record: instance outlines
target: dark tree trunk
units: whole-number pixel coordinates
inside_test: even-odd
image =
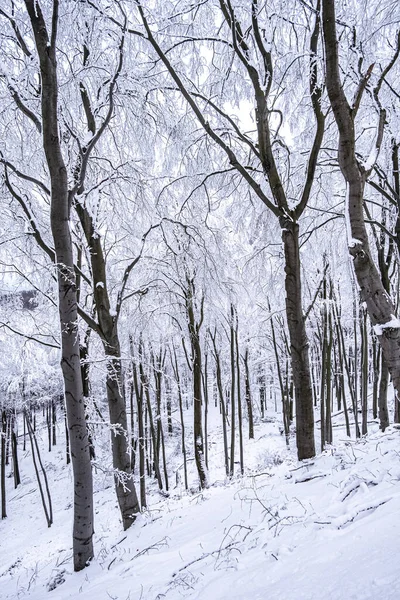
[[[372,400],[373,418],[377,420],[378,414],[378,390],[379,382],[380,360],[380,347],[377,347],[376,339],[374,335],[372,338],[372,346],[373,368],[373,385]]]
[[[52,423],[52,442],[53,446],[55,446],[57,442],[56,426],[57,420],[56,407],[56,403],[54,397],[51,401],[51,405]]]
[[[10,448],[11,434],[10,436],[11,430],[11,422],[12,416],[7,411],[6,413],[6,432],[5,437],[6,441],[5,458],[5,462],[6,466],[8,466],[10,462]]]
[[[90,390],[89,365],[89,350],[88,346],[90,337],[91,329],[89,328],[86,330],[84,343],[80,344],[80,353],[81,371],[83,390],[85,409],[85,413],[86,423],[88,420],[88,416],[87,412],[89,399]],[[88,437],[89,445],[89,451],[91,460],[94,460],[96,456],[94,444],[92,434],[88,425],[87,426]]]
[[[132,388],[135,392],[137,407],[138,429],[139,464],[140,497],[141,509],[147,508],[146,492],[145,469],[146,464],[145,459],[145,442],[144,419],[144,404],[143,400],[144,394],[142,383],[139,387],[139,379],[137,373],[137,368],[132,354],[132,376],[133,380],[132,384]],[[133,354],[133,344],[130,338],[131,352]]]
[[[258,382],[259,387],[259,391],[260,409],[261,419],[264,419],[265,415],[266,401],[266,381],[265,374],[263,371],[262,367],[260,365],[259,369]]]
[[[152,356],[153,370],[155,381],[155,389],[157,413],[156,419],[157,421],[157,455],[160,456],[160,450],[162,454],[163,466],[166,492],[169,490],[169,484],[167,466],[164,432],[162,418],[161,399],[162,401],[162,390],[163,368],[165,360],[165,353],[160,347],[160,353],[158,357]]]
[[[205,462],[208,470],[208,407],[209,403],[208,386],[208,355],[207,351],[205,352],[204,369],[203,385],[204,389],[204,438],[205,458]]]
[[[18,444],[17,437],[15,429],[15,418],[14,418],[12,430],[11,435],[12,453],[13,461],[14,483],[15,488],[21,483],[19,467],[18,452]]]
[[[276,338],[274,322],[273,317],[271,317],[271,328],[273,345],[276,363],[277,370],[280,389],[282,406],[283,424],[286,444],[289,448],[290,419],[290,412],[288,404],[288,399],[287,395],[285,391],[283,380],[280,359]]]
[[[3,409],[1,412],[1,431],[0,435],[1,439],[1,447],[0,460],[1,464],[0,471],[1,502],[1,518],[3,519],[7,517],[6,504],[5,472],[6,468],[5,456],[6,452],[6,432],[7,424],[6,411]]]
[[[235,336],[236,361],[237,383],[238,417],[239,441],[239,452],[241,473],[243,476],[244,472],[244,460],[243,437],[243,420],[242,409],[241,392],[240,361],[239,347],[238,336],[238,319],[236,309],[235,312],[236,321]]]
[[[40,494],[43,508],[48,526],[50,528],[53,522],[52,504],[48,482],[47,475],[41,459],[40,451],[35,433],[32,428],[32,425],[27,417],[27,425],[31,446],[32,458]],[[44,492],[40,474],[40,469],[42,473],[46,492],[47,502]]]
[[[386,365],[384,359],[381,362],[381,370],[379,388],[378,404],[379,412],[380,429],[384,432],[389,425],[389,418],[387,402],[387,395],[389,379],[389,373]]]
[[[231,436],[230,459],[230,469],[229,474],[232,478],[234,474],[235,452],[236,426],[236,404],[235,400],[236,386],[235,378],[236,379],[235,350],[235,339],[234,316],[234,308],[232,304],[231,307],[230,342],[230,355],[231,377],[231,391],[230,395],[231,405]]]
[[[315,455],[313,400],[308,349],[308,342],[305,325],[305,321],[302,309],[299,240],[299,228],[298,224],[288,219],[282,219],[281,223],[285,257],[285,271],[286,311],[290,342],[291,360],[295,394],[296,416],[296,440],[299,460],[310,458]]]
[[[221,365],[219,352],[216,345],[216,330],[213,337],[210,333],[213,344],[215,361],[216,361],[216,380],[219,397],[222,421],[223,433],[224,455],[224,460],[226,476],[230,475],[229,474],[229,461],[228,452],[227,429],[227,417],[225,404],[225,400],[223,391],[221,371]]]
[[[345,350],[343,342],[342,335],[341,325],[339,319],[339,315],[337,309],[336,301],[334,301],[333,306],[333,316],[335,324],[338,348],[338,359],[340,366],[340,384],[342,388],[342,397],[344,414],[345,418],[346,428],[346,433],[348,437],[351,437],[350,425],[348,413],[346,395],[345,390],[344,369],[348,370],[345,364]],[[350,378],[349,380],[349,388],[350,386]]]
[[[159,488],[161,490],[163,489],[163,485],[161,475],[159,464],[159,457],[156,451],[157,446],[156,433],[153,417],[149,388],[149,382],[143,366],[143,351],[142,340],[139,343],[139,367],[140,379],[146,400],[146,409],[147,407],[146,416],[146,424],[148,417],[150,431],[149,442],[149,451],[147,454],[149,458],[149,464],[150,462],[151,449],[153,446],[153,465]]]
[[[362,419],[362,435],[366,435],[368,432],[368,357],[369,359],[368,350],[367,314],[363,310],[360,315],[361,343],[361,397]]]
[[[249,439],[254,439],[254,431],[253,410],[251,393],[250,378],[248,361],[249,353],[247,346],[246,348],[245,354],[243,359],[245,368],[245,395],[248,415],[249,435]]]
[[[187,277],[186,302],[186,309],[188,321],[188,326],[191,345],[192,357],[193,385],[194,419],[194,439],[195,461],[199,477],[200,487],[205,489],[209,485],[207,468],[205,461],[202,416],[202,358],[199,334],[203,318],[202,312],[204,299],[201,302],[201,313],[200,320],[196,322],[194,310],[194,282]]]
[[[187,462],[187,458],[185,438],[185,427],[183,411],[183,403],[181,385],[178,362],[175,347],[173,347],[174,360],[171,359],[172,366],[177,385],[178,398],[180,415],[181,427],[181,437],[182,451],[184,462],[183,466],[184,468],[184,473],[185,489],[188,489]]]
[[[92,474],[86,426],[79,352],[79,336],[77,316],[77,300],[71,234],[69,226],[70,213],[67,174],[61,151],[58,118],[58,90],[56,56],[56,44],[59,1],[54,0],[52,18],[51,37],[49,37],[45,21],[38,0],[25,0],[34,34],[37,52],[39,56],[41,77],[43,145],[51,181],[51,227],[55,250],[58,280],[59,313],[61,332],[61,364],[63,372],[74,481],[74,509],[73,542],[74,569],[81,571],[93,557],[93,495]]]
[[[128,445],[128,429],[125,399],[123,395],[122,368],[119,341],[114,338],[112,346],[107,348],[107,377],[106,382],[110,421],[112,426],[111,441],[116,492],[124,530],[128,529],[135,520],[140,510],[131,468],[131,463]],[[111,347],[115,353],[115,357],[111,357],[110,352]]]

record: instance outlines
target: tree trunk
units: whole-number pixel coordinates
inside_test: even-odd
[[[243,437],[242,408],[241,396],[241,392],[240,363],[240,359],[238,337],[238,320],[236,311],[235,309],[236,317],[236,329],[235,333],[236,351],[236,361],[237,383],[237,392],[238,418],[239,440],[239,450],[240,462],[241,474],[244,475],[244,460]]]
[[[163,489],[163,485],[161,475],[159,464],[159,457],[156,451],[157,446],[156,437],[156,433],[154,423],[149,390],[149,382],[143,366],[143,351],[142,340],[139,343],[139,369],[141,384],[143,388],[146,400],[146,408],[147,406],[145,426],[147,423],[147,417],[148,417],[150,433],[149,440],[149,452],[146,453],[149,458],[149,467],[151,462],[150,460],[151,448],[153,445],[153,465],[159,488],[161,490]]]
[[[7,517],[6,504],[5,473],[6,467],[5,461],[6,431],[7,418],[6,420],[6,411],[2,408],[1,415],[1,429],[0,434],[1,442],[0,463],[1,461],[0,474],[1,500],[1,518],[3,519]]]
[[[313,400],[308,349],[308,342],[305,325],[305,321],[302,309],[300,264],[299,241],[299,228],[298,224],[289,219],[281,218],[281,222],[285,259],[285,272],[286,312],[289,333],[292,371],[295,391],[296,413],[296,440],[299,460],[310,458],[315,455]]]
[[[228,452],[227,429],[227,418],[224,394],[223,391],[221,371],[221,365],[219,352],[216,345],[216,330],[213,337],[211,334],[211,338],[213,343],[215,362],[216,360],[216,380],[219,397],[222,421],[223,433],[224,456],[224,460],[226,476],[230,475],[229,474],[229,461]]]
[[[361,397],[362,419],[362,435],[366,435],[368,432],[368,360],[369,356],[368,351],[368,342],[367,319],[366,311],[362,311],[360,315],[361,343]]]
[[[17,435],[15,429],[15,418],[14,418],[12,430],[11,434],[12,456],[13,460],[14,482],[15,489],[21,483],[19,467],[18,452],[18,446]]]
[[[184,462],[183,466],[184,468],[184,473],[185,489],[188,489],[187,462],[186,446],[185,441],[185,427],[183,411],[183,405],[181,385],[178,362],[175,348],[173,346],[174,362],[171,355],[171,362],[174,373],[175,378],[177,385],[179,407],[181,426],[181,437],[182,451]]]
[[[115,486],[124,530],[128,529],[135,520],[140,510],[131,468],[130,454],[128,444],[128,428],[125,398],[123,394],[122,369],[119,342],[115,338],[110,346],[105,347],[107,363],[107,374],[106,385],[111,427],[111,440]],[[115,355],[111,357],[111,348]]]
[[[371,67],[360,83],[357,99],[351,108],[344,93],[340,78],[334,0],[323,0],[323,22],[326,62],[326,73],[327,91],[339,132],[339,165],[347,186],[346,211],[348,215],[348,246],[360,292],[361,301],[366,303],[368,314],[382,348],[383,355],[392,378],[395,392],[395,404],[399,403],[400,389],[400,324],[395,318],[395,308],[389,295],[385,290],[370,251],[363,211],[364,188],[366,180],[373,166],[359,161],[356,154],[356,135],[354,122],[362,92],[365,88],[371,73]],[[380,148],[386,115],[384,110],[380,109],[374,152],[377,157]]]
[[[384,359],[382,359],[381,364],[381,371],[379,387],[378,405],[379,409],[379,413],[380,429],[384,432],[389,425],[389,419],[387,403],[387,395],[389,379],[389,373],[386,365]]]
[[[39,56],[41,77],[43,144],[51,182],[51,227],[55,250],[58,280],[59,313],[61,330],[61,363],[64,380],[68,425],[73,469],[74,489],[74,509],[73,542],[74,570],[78,571],[84,568],[93,556],[93,493],[92,474],[86,425],[79,355],[79,334],[77,316],[77,301],[72,244],[69,222],[70,214],[67,174],[61,150],[58,120],[58,90],[56,56],[56,41],[58,21],[58,0],[54,0],[52,17],[51,38],[49,38],[45,21],[38,0],[25,0],[34,34],[36,47]]]
[[[130,337],[130,342],[132,357],[132,379],[133,377],[132,387],[135,391],[137,406],[138,430],[139,463],[140,498],[141,510],[147,508],[146,492],[145,469],[145,438],[143,412],[144,414],[144,405],[143,400],[144,392],[142,383],[139,387],[139,379],[137,374],[137,370],[133,355],[133,343]]]
[[[205,463],[208,470],[208,407],[209,403],[208,384],[208,354],[206,350],[205,354],[204,365],[203,390],[204,388],[204,437],[205,459]]]
[[[124,529],[128,529],[134,521],[140,509],[132,473],[130,455],[128,443],[128,425],[123,382],[120,343],[118,329],[118,317],[112,313],[107,286],[106,266],[101,239],[94,225],[92,217],[81,203],[76,203],[75,208],[79,218],[89,247],[93,281],[93,290],[99,326],[99,334],[103,345],[107,366],[106,387],[110,421],[112,429],[111,435],[115,488]]]
[[[202,315],[200,321],[196,323],[194,311],[194,282],[187,277],[186,304],[186,308],[188,320],[188,326],[190,338],[192,354],[193,386],[194,418],[194,425],[193,429],[194,435],[194,439],[195,461],[199,477],[200,487],[205,489],[209,485],[207,468],[205,463],[204,444],[202,421],[202,359],[199,333],[202,321]],[[204,300],[202,298],[202,306]]]
[[[372,336],[372,347],[373,369],[373,385],[372,400],[373,418],[377,420],[378,414],[378,388],[379,382],[380,360],[380,349],[377,345],[375,336]]]
[[[259,391],[260,409],[261,419],[264,419],[265,415],[266,395],[265,373],[264,373],[263,369],[260,364],[259,369],[258,381],[259,387]]]
[[[281,395],[282,408],[283,422],[285,437],[286,444],[289,448],[290,421],[289,414],[288,398],[284,386],[281,367],[277,344],[273,317],[271,317],[271,325],[272,339],[276,362],[279,383]]]
[[[246,349],[245,354],[243,359],[245,368],[245,396],[247,408],[248,416],[249,435],[249,439],[254,439],[254,429],[253,410],[251,393],[250,378],[248,361],[249,353],[247,346]]]
[[[230,352],[231,374],[231,392],[230,396],[231,402],[231,436],[230,459],[230,477],[233,477],[234,473],[235,451],[236,427],[236,407],[235,396],[236,388],[235,377],[236,373],[235,364],[235,339],[234,316],[234,308],[231,304],[231,313],[230,336]]]

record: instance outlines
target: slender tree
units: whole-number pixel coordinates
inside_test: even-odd
[[[41,102],[43,137],[43,145],[51,182],[51,227],[54,243],[58,282],[58,293],[62,348],[61,353],[61,363],[64,379],[68,426],[74,478],[74,510],[73,543],[74,569],[79,571],[86,566],[93,556],[93,495],[92,474],[86,425],[80,364],[76,285],[72,244],[70,228],[70,205],[68,195],[68,186],[67,173],[61,150],[58,116],[58,91],[56,45],[59,21],[59,0],[54,0],[49,33],[40,4],[37,0],[24,0],[32,26],[37,54],[39,59],[41,80]]]

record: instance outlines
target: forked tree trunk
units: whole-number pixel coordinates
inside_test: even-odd
[[[363,207],[364,191],[366,180],[372,169],[374,160],[361,163],[356,156],[356,143],[355,120],[362,93],[366,86],[372,71],[372,66],[361,81],[353,105],[349,105],[342,86],[339,73],[339,63],[334,0],[322,0],[324,40],[325,44],[327,91],[339,132],[339,165],[347,186],[346,210],[348,217],[348,241],[349,251],[360,291],[361,301],[365,302],[370,319],[381,345],[384,358],[392,378],[395,391],[395,405],[399,404],[400,390],[400,329],[398,321],[394,320],[395,308],[391,298],[384,288],[380,275],[371,255],[364,218]],[[381,145],[386,114],[380,106],[380,112],[375,144],[371,157],[376,159]],[[374,91],[376,101],[382,79]],[[398,55],[398,51],[388,66],[392,65]],[[388,69],[384,69],[385,75]]]
[[[73,469],[74,495],[73,552],[75,570],[82,570],[93,557],[93,495],[92,474],[86,426],[79,353],[79,336],[77,316],[77,298],[71,235],[69,226],[70,210],[68,199],[68,185],[66,169],[62,155],[59,135],[58,114],[58,90],[56,56],[56,46],[59,0],[54,0],[51,29],[51,37],[49,37],[45,21],[38,0],[24,0],[34,33],[35,43],[40,62],[42,104],[43,145],[51,181],[51,227],[55,249],[58,280],[59,311],[61,331],[61,363],[64,380],[68,425]]]

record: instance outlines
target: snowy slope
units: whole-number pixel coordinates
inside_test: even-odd
[[[313,460],[299,465],[292,452],[287,452],[274,424],[258,425],[258,437],[246,451],[260,467],[260,447],[271,442],[276,453],[264,449],[264,468],[224,485],[221,480],[203,493],[185,494],[177,487],[168,499],[152,496],[149,509],[128,532],[121,532],[113,491],[109,481],[97,473],[95,558],[90,567],[79,574],[72,573],[70,548],[71,504],[67,495],[71,487],[71,476],[59,450],[44,455],[50,472],[55,508],[55,524],[46,529],[34,478],[29,468],[29,451],[22,460],[23,486],[13,491],[10,478],[9,517],[0,524],[0,600],[18,598],[63,600],[69,598],[135,600],[177,599],[240,600],[301,600],[399,600],[400,581],[397,575],[400,501],[400,432],[393,427],[384,434],[377,432],[357,442],[344,440]]]

